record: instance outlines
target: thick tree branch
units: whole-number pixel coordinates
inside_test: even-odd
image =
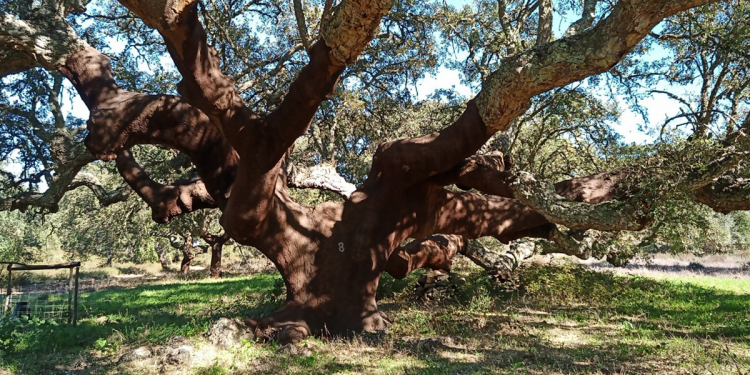
[[[320,104],[325,100],[330,98],[339,77],[345,68],[344,64],[337,60],[331,53],[331,49],[322,41],[318,41],[309,49],[310,61],[301,71],[289,89],[281,104],[266,117],[269,134],[274,144],[274,149],[270,150],[269,161],[276,161],[283,156],[296,139],[306,133]],[[243,149],[257,149],[259,140],[246,139]]]
[[[575,22],[569,27],[564,36],[567,37],[575,35],[588,28],[593,24],[595,17],[596,7],[599,0],[584,0],[582,14],[581,18]]]
[[[347,199],[356,189],[355,185],[345,180],[336,170],[332,164],[322,163],[311,167],[296,166],[291,163],[287,169],[287,185],[296,188],[311,188],[325,190],[334,192]]]
[[[108,191],[94,175],[86,172],[79,172],[73,181],[68,185],[68,190],[72,190],[81,187],[87,187],[92,192],[99,202],[101,207],[105,207],[117,203],[126,201],[134,191],[126,185],[123,185],[114,190]]]
[[[524,112],[530,104],[530,98],[541,93],[608,70],[618,62],[663,19],[681,11],[712,2],[712,0],[664,0],[654,1],[632,0],[622,0],[617,3],[609,15],[595,26],[585,32],[534,48],[504,60],[500,69],[492,73],[482,85],[482,89],[476,99],[481,116],[489,132],[503,131],[512,120]]]
[[[454,184],[464,190],[475,189],[487,194],[508,198],[515,198],[515,193],[511,186],[516,180],[516,174],[512,172],[513,162],[511,158],[497,151],[492,153],[483,155],[475,155],[464,160],[451,170],[433,177],[429,181],[443,186]],[[610,200],[618,196],[627,195],[617,187],[625,174],[616,171],[612,171],[561,181],[554,185],[555,192],[566,199],[578,202],[599,203]]]
[[[729,213],[733,211],[746,210],[750,210],[750,179],[735,177],[731,175],[727,175],[721,177],[714,183],[695,190],[693,193],[695,200],[706,205],[715,211],[721,213]]]
[[[206,32],[198,17],[197,0],[160,0],[156,1],[134,0],[121,0],[120,2],[134,13],[149,26],[158,30],[165,40],[167,48],[183,78],[178,86],[178,90],[185,100],[208,115],[212,122],[221,128],[236,148],[240,141],[234,142],[243,127],[251,125],[249,120],[257,120],[257,116],[246,107],[235,87],[234,80],[223,73],[220,68],[220,61],[217,50],[208,44]]]
[[[539,0],[539,16],[537,34],[537,39],[536,44],[538,45],[548,43],[552,40],[553,9],[552,0]]]
[[[515,241],[510,244],[505,244],[501,246],[503,251],[499,252],[492,251],[484,246],[477,240],[469,240],[464,252],[460,253],[487,271],[501,272],[505,274],[514,272],[520,265],[525,260],[536,254],[536,250],[529,240],[525,240]]]
[[[411,272],[420,268],[425,268],[436,270],[450,271],[453,260],[457,254],[463,255],[479,266],[489,272],[507,275],[514,272],[522,262],[539,252],[536,242],[527,240],[514,241],[510,245],[502,243],[500,251],[492,251],[477,240],[457,235],[433,235],[423,239],[415,240],[397,248],[389,258],[385,270],[395,278],[400,279],[405,277]]]
[[[643,229],[649,222],[648,216],[649,212],[645,209],[643,201],[635,199],[620,200],[610,200],[594,204],[583,202],[578,202],[559,196],[552,184],[536,180],[531,174],[524,172],[519,172],[511,186],[518,201],[540,213],[549,221],[558,224],[574,229],[619,230],[626,230],[635,231]]]
[[[22,52],[17,51],[0,49],[0,78],[8,75],[18,73],[35,67],[38,65],[31,56]]]
[[[433,235],[426,238],[415,240],[397,248],[388,259],[385,271],[397,279],[405,278],[412,271],[422,268],[449,271],[451,268],[453,258],[460,252],[465,252],[467,241],[463,236],[455,235]]]
[[[414,206],[413,210],[417,212],[414,230],[410,233],[411,237],[422,238],[434,234],[455,234],[473,238],[492,236],[505,243],[521,237],[530,236],[536,236],[537,231],[544,231],[549,229],[542,229],[550,223],[545,217],[514,199],[490,195],[483,195],[469,192],[459,193],[449,191],[437,186],[433,185],[415,191],[411,200]]]
[[[311,45],[307,25],[305,18],[303,5],[301,0],[293,0],[293,8],[301,41],[304,46],[306,50],[309,50]]]
[[[618,258],[616,249],[611,242],[604,239],[605,233],[577,232],[566,229],[561,229],[554,225],[548,225],[534,235],[515,240],[508,244],[498,244],[500,251],[490,250],[477,240],[458,235],[433,235],[423,239],[415,240],[397,248],[389,258],[385,271],[397,278],[402,278],[418,268],[449,271],[454,257],[458,254],[464,255],[473,262],[492,274],[508,275],[512,273],[527,259],[536,254],[563,254],[577,257],[584,260],[594,257],[601,259],[605,257],[613,264],[619,265],[623,260]]]
[[[310,63],[302,70],[279,107],[266,117],[261,118],[249,112],[236,91],[233,81],[221,73],[216,51],[208,45],[205,31],[198,19],[195,3],[173,4],[169,1],[146,4],[143,0],[121,0],[123,4],[161,33],[173,58],[184,79],[178,89],[188,101],[207,114],[223,131],[245,162],[240,162],[234,188],[245,193],[232,195],[221,223],[233,234],[247,233],[264,221],[273,206],[271,202],[277,188],[283,156],[296,139],[305,132],[320,103],[329,96],[346,63],[352,63],[374,36],[383,15],[392,5],[391,1],[366,2],[357,0],[343,1],[333,12],[322,27],[323,42],[317,43],[310,48]]]
[[[467,108],[455,123],[443,130],[419,137],[405,139],[381,144],[373,157],[372,165],[365,185],[383,190],[402,190],[413,184],[424,180],[434,175],[445,172],[476,152],[490,137],[482,121],[475,100],[470,100],[467,104]]]
[[[424,136],[387,143],[381,146],[375,155],[368,183],[399,190],[448,170],[480,148],[495,132],[504,130],[530,106],[530,100],[533,96],[607,70],[621,60],[661,20],[680,11],[712,2],[712,0],[651,1],[633,0],[622,0],[616,4],[609,16],[585,32],[536,47],[503,60],[501,68],[491,74],[483,84],[479,95],[467,104],[467,109],[456,123],[438,132]]]
[[[475,189],[484,193],[509,198],[513,198],[513,193],[510,188],[510,184],[513,180],[514,176],[510,171],[513,163],[510,157],[504,155],[500,152],[492,152],[494,153],[483,155],[476,155],[469,157],[447,172],[434,176],[429,180],[443,186],[454,184],[464,190]]]
[[[93,48],[88,47],[71,55],[60,69],[75,87],[92,113],[87,124],[89,133],[84,142],[91,153],[98,158],[106,160],[112,159],[120,151],[137,144],[161,144],[178,149],[189,156],[219,207],[226,204],[239,159],[228,141],[203,113],[177,97],[168,95],[147,95],[126,91],[120,88],[113,79],[108,58]]]
[[[519,172],[510,186],[518,201],[540,213],[551,222],[575,229],[618,230],[640,230],[650,223],[652,210],[651,203],[660,193],[656,191],[642,191],[636,197],[618,187],[625,175],[616,173],[608,173],[590,176],[575,183],[576,179],[554,185],[536,180],[531,174]],[[730,207],[737,207],[737,201],[742,195],[742,189],[731,189],[728,184],[719,181],[719,186],[714,186],[714,181],[737,166],[741,161],[750,156],[750,138],[744,133],[746,129],[742,129],[727,139],[724,146],[716,150],[717,155],[707,165],[692,167],[672,181],[671,191],[683,191],[720,212]],[[579,193],[571,193],[570,188],[576,188],[575,184],[579,184],[578,188],[583,195],[578,199]],[[726,205],[722,205],[721,195],[726,201]],[[691,152],[689,148],[682,152]]]
[[[172,30],[177,29],[184,20],[185,16],[186,10],[194,7],[198,2],[198,0],[152,0],[148,1],[136,0],[121,0],[120,2],[134,13],[147,25],[158,30]]]
[[[2,68],[0,68],[0,77],[6,74],[14,73],[37,66],[52,70],[62,66],[71,54],[88,46],[65,21],[62,15],[51,12],[44,7],[34,12],[32,20],[21,20],[9,14],[0,14],[0,61]]]
[[[289,91],[278,108],[267,116],[266,120],[274,133],[274,141],[280,146],[272,155],[271,160],[275,161],[282,157],[295,140],[306,132],[321,102],[329,98],[345,66],[353,64],[359,55],[375,36],[379,28],[381,18],[394,5],[392,0],[363,1],[359,0],[343,0],[333,11],[330,17],[325,19],[322,28],[322,40],[308,49],[310,61],[302,70],[290,87]],[[299,4],[295,3],[295,11]]]
[[[634,0],[625,0],[617,3],[610,15],[592,29],[578,35],[539,46],[505,60],[500,69],[484,82],[482,90],[475,100],[470,101],[465,112],[453,125],[434,134],[383,144],[377,151],[363,191],[383,191],[404,190],[428,178],[448,171],[477,150],[494,132],[503,130],[528,107],[530,98],[543,92],[609,69],[634,47],[662,19],[679,11],[711,1],[671,1],[645,2]],[[650,220],[650,211],[644,200],[606,201],[594,203],[578,202],[558,195],[553,184],[541,184],[525,176],[512,185],[516,200],[503,201],[496,197],[480,197],[447,195],[426,199],[448,209],[435,215],[437,226],[430,222],[416,230],[415,237],[438,233],[461,234],[474,238],[485,235],[498,235],[509,227],[525,226],[527,230],[551,221],[575,228],[596,228],[604,230],[635,230],[643,228]],[[497,211],[513,209],[522,214],[520,222],[499,212],[496,220],[488,220]],[[612,189],[602,189],[605,198],[612,199]],[[463,206],[471,207],[478,215],[467,214]],[[543,216],[527,223],[534,214]]]
[[[208,192],[201,179],[195,179],[184,181],[178,181],[171,185],[164,185],[152,180],[135,160],[129,150],[119,151],[116,161],[118,170],[128,185],[151,207],[153,220],[160,223],[168,222],[171,218],[200,209],[217,207],[216,203]]]
[[[331,48],[333,54],[339,61],[349,65],[353,64],[364,49],[376,35],[382,18],[394,4],[394,0],[344,0],[334,8],[330,17],[321,28],[321,35],[327,46]]]

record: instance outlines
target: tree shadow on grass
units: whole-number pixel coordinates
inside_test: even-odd
[[[163,342],[174,336],[192,337],[205,333],[211,321],[218,316],[262,316],[278,308],[278,300],[268,297],[278,276],[270,275],[258,275],[250,278],[187,283],[173,283],[158,285],[143,285],[132,288],[114,287],[91,293],[82,293],[79,308],[79,326],[43,324],[18,324],[10,331],[0,332],[0,340],[11,340],[2,349],[9,355],[2,361],[13,366],[41,354],[57,353],[63,354],[89,349],[98,349],[105,353],[121,344],[154,344]]]
[[[392,332],[366,342],[371,347],[360,352],[369,358],[365,361],[351,361],[334,347],[324,344],[308,357],[269,353],[262,367],[239,369],[241,373],[328,373],[340,371],[366,373],[382,369],[386,360],[398,362],[393,371],[411,373],[594,373],[598,372],[657,373],[684,365],[679,357],[669,353],[681,351],[679,340],[687,340],[694,345],[725,343],[746,347],[750,340],[750,294],[739,294],[688,284],[593,272],[574,267],[536,266],[522,272],[523,290],[510,293],[502,292],[487,281],[484,272],[466,274],[469,283],[450,299],[432,303],[416,303],[410,295],[418,274],[403,280],[383,279],[380,306],[399,319]],[[83,350],[115,351],[119,342],[130,346],[159,344],[176,335],[188,337],[203,334],[212,320],[220,316],[257,317],[274,311],[281,301],[278,275],[261,274],[245,279],[226,279],[109,289],[81,295],[81,311],[83,318],[79,327],[42,325],[20,332],[16,349],[3,358],[5,367],[26,366],[25,362],[54,353],[61,358],[72,357]],[[104,355],[89,360],[88,369],[80,368],[79,373],[102,373],[115,368],[114,360]],[[419,337],[453,337],[456,344],[425,349],[417,344]],[[580,334],[582,339],[564,343],[553,335]],[[60,364],[37,364],[47,373],[55,373]],[[734,361],[750,366],[748,355],[736,354]],[[401,342],[403,336],[416,336],[417,341]],[[721,357],[723,352],[719,347],[712,356]]]
[[[526,348],[520,349],[480,349],[468,350],[443,346],[431,351],[411,354],[421,359],[420,364],[410,369],[405,373],[423,374],[514,373],[551,373],[574,374],[611,373],[634,374],[682,372],[685,368],[681,358],[676,357],[668,358],[648,358],[648,354],[660,350],[657,346],[617,343],[612,344],[578,345],[571,347],[560,347],[552,346],[533,339]],[[725,362],[720,365],[727,369],[733,368],[734,363]],[[700,368],[702,364],[695,364],[692,368]],[[748,363],[746,357],[740,360]]]
[[[689,356],[697,364],[690,371],[707,372],[704,367],[720,361],[719,371],[730,371],[738,366],[750,368],[750,307],[750,293],[737,293],[680,282],[594,272],[575,266],[542,266],[534,265],[521,272],[523,287],[519,291],[507,293],[486,282],[484,272],[474,272],[466,276],[470,283],[452,300],[421,304],[412,302],[418,312],[409,314],[421,318],[414,328],[403,325],[397,328],[406,332],[430,332],[429,336],[461,337],[468,342],[477,342],[470,351],[478,358],[473,363],[466,363],[453,359],[454,355],[425,354],[427,367],[414,369],[414,373],[512,372],[524,368],[533,373],[559,372],[566,373],[616,372],[635,373],[663,373],[678,369],[686,370],[683,355]],[[386,280],[387,296],[401,297],[400,303],[380,303],[381,307],[396,312],[405,307],[405,300],[411,300],[410,283]],[[566,344],[565,337],[551,337],[555,334],[572,336],[572,342]],[[481,302],[485,296],[492,296],[492,302]],[[733,352],[729,345],[745,349]],[[706,357],[707,347],[712,347],[710,356]],[[466,349],[448,351],[454,354]],[[576,334],[583,337],[576,343]]]

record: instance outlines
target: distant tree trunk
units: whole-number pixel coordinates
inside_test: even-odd
[[[100,267],[110,267],[112,266],[113,256],[113,251],[110,249],[107,255],[107,257],[104,263],[101,264]]]
[[[226,234],[219,236],[211,234],[206,233],[200,237],[205,241],[206,241],[211,248],[211,258],[210,269],[211,277],[216,278],[221,278],[222,256],[223,246],[229,238]]]
[[[212,250],[211,259],[210,269],[211,277],[216,278],[220,278],[222,273],[221,269],[222,267],[222,257],[223,243],[217,243],[212,246]]]
[[[163,248],[158,243],[154,245],[154,248],[157,254],[158,258],[159,261],[163,270],[167,271],[171,268],[169,266],[170,262],[169,258],[167,256],[167,248]]]
[[[186,234],[184,244],[182,249],[183,257],[180,270],[183,275],[187,275],[190,269],[190,265],[195,257],[195,254],[193,250],[193,240],[191,234]]]

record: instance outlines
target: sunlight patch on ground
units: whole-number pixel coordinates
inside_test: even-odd
[[[134,279],[141,278],[147,276],[144,274],[124,274],[120,275],[114,275],[115,278],[120,279]]]
[[[592,341],[590,336],[587,335],[578,330],[558,328],[553,328],[546,331],[546,334],[550,343],[562,347],[573,348],[588,344]]]

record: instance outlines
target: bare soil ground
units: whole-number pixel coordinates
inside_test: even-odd
[[[685,277],[708,276],[738,278],[745,279],[750,278],[750,251],[736,254],[719,254],[703,256],[684,254],[680,255],[664,254],[655,254],[649,258],[640,257],[635,259],[623,267],[615,267],[606,262],[595,259],[583,260],[572,258],[576,262],[594,270],[612,272],[619,275],[634,275],[656,277],[665,277],[670,276]]]

